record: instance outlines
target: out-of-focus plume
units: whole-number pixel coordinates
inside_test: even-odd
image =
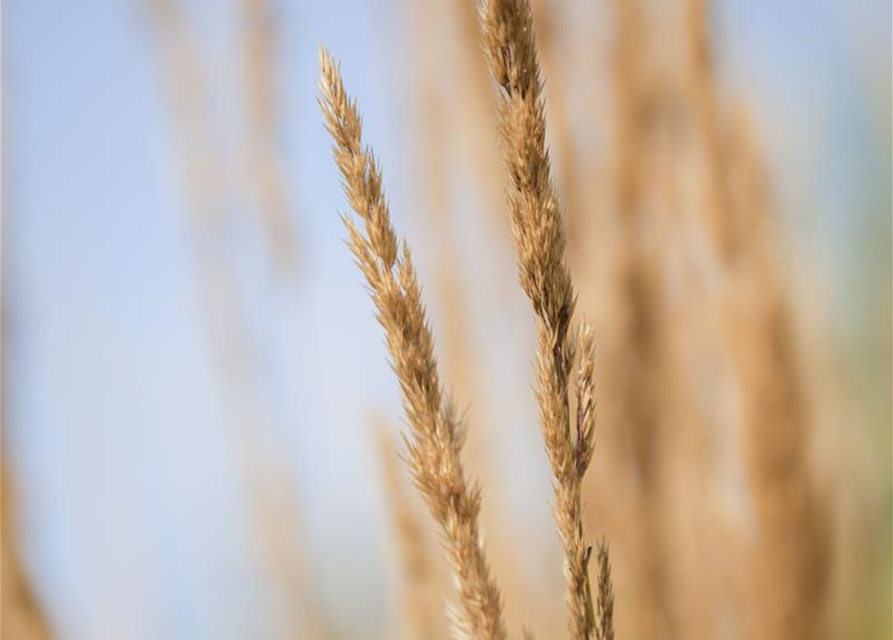
[[[813,422],[803,354],[785,275],[776,265],[765,175],[751,136],[739,121],[735,136],[728,131],[730,118],[723,116],[709,39],[709,3],[705,0],[691,0],[686,6],[688,40],[690,103],[703,156],[703,218],[722,288],[715,300],[719,303],[724,338],[741,404],[743,452],[753,503],[756,528],[750,590],[754,633],[769,638],[814,639],[827,635],[826,603],[833,556],[829,503],[816,492],[810,458]]]
[[[196,224],[201,227],[212,225],[214,217],[220,216],[220,196],[224,180],[223,171],[214,152],[213,135],[210,129],[210,121],[206,116],[207,88],[195,37],[182,15],[176,0],[146,0],[147,9],[156,26],[163,45],[164,78],[168,85],[169,98],[175,115],[180,151],[183,155],[182,170],[186,178],[186,187],[191,203],[191,213],[197,217]]]
[[[810,455],[814,421],[797,328],[783,276],[773,258],[774,245],[766,232],[770,228],[768,203],[762,166],[746,128],[736,134],[735,173],[740,182],[731,214],[737,222],[736,233],[739,243],[736,258],[726,263],[730,284],[725,318],[729,348],[739,383],[744,421],[744,451],[756,519],[753,572],[753,615],[758,635],[766,638],[812,640],[828,637],[827,602],[834,557],[830,507],[827,496],[820,496],[815,489]]]
[[[162,43],[166,74],[179,137],[183,142],[183,169],[187,177],[187,193],[197,247],[198,291],[210,340],[209,348],[221,381],[222,397],[233,404],[227,412],[227,436],[232,439],[247,488],[253,517],[249,523],[260,580],[274,588],[286,617],[281,630],[282,637],[331,638],[335,635],[317,597],[317,590],[297,525],[296,502],[284,461],[277,459],[273,465],[262,461],[265,444],[262,438],[271,436],[272,428],[259,400],[260,358],[253,345],[246,309],[235,282],[234,268],[224,242],[227,229],[226,206],[232,194],[228,192],[222,165],[217,161],[209,122],[207,89],[196,39],[175,0],[150,0],[152,12]],[[270,122],[268,101],[272,101],[268,82],[260,78],[256,109],[259,118]],[[266,54],[259,54],[252,64],[267,65]],[[263,12],[257,8],[256,21]],[[254,43],[261,48],[269,43]],[[273,134],[266,128],[264,136]]]
[[[279,636],[284,639],[305,638],[312,640],[336,640],[340,637],[331,618],[327,613],[321,597],[318,576],[310,562],[310,542],[300,519],[301,512],[296,497],[288,484],[290,477],[279,463],[265,470],[258,468],[255,461],[247,461],[256,466],[246,474],[253,503],[250,513],[257,519],[255,537],[259,540],[258,559],[262,575],[276,591],[286,613]]]
[[[289,270],[297,260],[294,232],[294,213],[283,173],[279,139],[281,135],[279,117],[275,57],[277,43],[275,21],[271,0],[241,0],[242,13],[244,52],[246,104],[248,121],[247,152],[247,171],[250,178],[273,262],[279,271]]]
[[[480,14],[488,65],[494,82],[499,134],[508,179],[507,196],[517,256],[520,285],[532,304],[537,329],[536,396],[540,409],[541,432],[554,478],[554,517],[565,554],[566,599],[569,631],[574,640],[588,640],[596,635],[612,637],[614,628],[598,629],[589,575],[589,561],[592,547],[588,545],[583,520],[582,481],[592,459],[594,443],[594,339],[591,326],[583,322],[580,335],[580,367],[577,375],[576,420],[571,419],[571,374],[576,352],[575,340],[570,333],[576,301],[566,253],[566,235],[546,144],[546,125],[540,73],[531,6],[527,0],[488,0]],[[600,611],[608,605],[598,602]],[[612,622],[612,618],[602,618],[603,622]]]
[[[385,494],[391,513],[401,577],[400,592],[400,629],[397,635],[405,640],[441,640],[444,636],[444,600],[441,594],[442,577],[434,558],[428,523],[415,508],[405,490],[404,471],[399,463],[399,457],[395,440],[385,424],[377,424]]]
[[[691,223],[704,229],[688,235],[688,251],[701,271],[682,301],[688,310],[686,335],[702,334],[689,351],[706,348],[705,359],[714,358],[713,372],[728,372],[728,380],[715,373],[714,387],[728,387],[727,406],[710,410],[706,424],[713,440],[740,444],[754,510],[756,541],[712,535],[714,544],[726,546],[743,567],[733,579],[726,574],[725,589],[738,597],[738,625],[743,632],[770,638],[820,638],[825,631],[825,604],[832,554],[828,505],[816,494],[810,465],[810,445],[812,423],[803,356],[784,275],[775,263],[765,176],[749,135],[740,130],[732,136],[717,81],[709,34],[709,3],[705,0],[690,0],[683,7],[685,109],[690,117],[691,149],[698,160],[696,210]],[[706,621],[687,635],[698,638],[717,628]],[[714,341],[704,337],[714,332],[707,309],[716,309],[719,324]],[[700,515],[717,520],[715,510]],[[703,412],[693,414],[693,420],[703,420]],[[718,573],[712,571],[709,579],[716,581]],[[719,521],[713,530],[723,530]]]
[[[341,217],[348,231],[350,247],[365,278],[386,337],[392,367],[399,382],[408,425],[407,460],[414,479],[443,535],[445,551],[456,580],[457,598],[454,614],[457,632],[474,640],[505,640],[507,636],[501,592],[493,576],[481,539],[479,520],[481,501],[480,487],[467,479],[461,456],[465,425],[442,389],[438,365],[434,353],[434,341],[421,298],[421,289],[408,245],[399,241],[392,227],[390,211],[384,194],[382,172],[370,149],[363,144],[361,120],[356,102],[346,92],[338,65],[326,51],[321,51],[320,105],[334,143],[333,154],[342,176],[345,194],[356,217]],[[362,232],[354,220],[362,222]]]
[[[701,144],[705,174],[702,184],[706,194],[706,202],[701,211],[708,235],[721,260],[733,259],[736,248],[741,240],[736,236],[728,183],[729,175],[728,158],[722,113],[715,73],[715,63],[710,40],[710,0],[689,0],[685,6],[685,20],[684,31],[687,35],[688,76],[687,81],[694,126],[697,130],[697,141]]]

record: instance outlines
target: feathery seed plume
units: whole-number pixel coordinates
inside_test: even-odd
[[[582,517],[581,482],[592,456],[592,378],[593,340],[591,328],[585,324],[581,331],[582,350],[576,435],[572,433],[570,410],[570,379],[575,348],[569,333],[575,305],[575,295],[566,259],[566,239],[548,153],[545,144],[545,120],[542,87],[536,49],[531,8],[528,0],[490,0],[481,10],[485,52],[497,89],[497,107],[500,139],[509,178],[507,193],[518,260],[520,285],[532,303],[537,320],[537,398],[540,408],[541,429],[554,478],[555,520],[564,547],[570,632],[574,640],[590,640],[597,630],[588,573],[591,548],[586,545]]]
[[[458,593],[457,620],[461,633],[476,640],[505,640],[507,635],[503,619],[501,594],[491,572],[481,543],[478,522],[481,498],[480,489],[466,478],[460,455],[465,428],[449,399],[444,397],[434,353],[434,342],[421,299],[421,290],[408,246],[405,242],[400,245],[391,224],[389,208],[383,191],[381,170],[371,151],[363,147],[361,121],[356,102],[347,96],[338,66],[325,50],[320,53],[321,72],[321,105],[328,129],[334,140],[333,153],[343,179],[344,192],[355,214],[363,223],[362,230],[346,215],[342,217],[348,232],[350,247],[367,281],[380,323],[384,329],[392,367],[400,384],[409,430],[406,440],[408,463],[415,481],[442,531],[448,558],[457,579]]]

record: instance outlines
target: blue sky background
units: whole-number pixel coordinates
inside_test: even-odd
[[[3,9],[4,176],[3,267],[8,447],[26,504],[22,521],[28,565],[64,639],[251,638],[255,603],[239,586],[245,579],[245,490],[238,478],[238,456],[219,430],[227,407],[215,377],[196,289],[194,242],[158,39],[141,3],[122,0],[7,0]],[[345,208],[315,99],[316,49],[323,43],[343,59],[346,78],[361,104],[368,137],[382,160],[394,215],[422,256],[426,239],[413,237],[407,103],[400,95],[413,56],[401,2],[334,1],[279,4],[277,70],[284,119],[282,151],[296,218],[302,273],[286,283],[269,278],[260,235],[244,218],[244,195],[233,194],[234,230],[226,245],[247,303],[263,385],[259,393],[273,428],[271,449],[286,462],[302,513],[329,607],[355,613],[344,628],[383,625],[384,536],[370,411],[397,412],[397,397],[370,305],[346,250],[337,213]],[[771,166],[780,176],[782,210],[786,213],[787,244],[799,270],[818,274],[820,309],[856,364],[890,343],[863,343],[865,317],[890,311],[890,2],[718,0],[716,21],[723,82],[746,95],[762,125]],[[238,153],[239,86],[231,80],[239,41],[233,3],[201,0],[184,3],[198,31],[211,85],[212,125],[222,159]],[[889,393],[868,374],[862,393]],[[226,179],[238,184],[240,167],[229,162]]]

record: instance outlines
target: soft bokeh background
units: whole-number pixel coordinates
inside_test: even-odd
[[[6,0],[3,5],[3,170],[4,454],[15,477],[24,563],[60,639],[268,638],[263,621],[273,615],[251,553],[252,492],[245,480],[245,448],[285,489],[321,603],[341,632],[375,638],[386,629],[393,583],[373,415],[396,423],[400,404],[370,303],[343,242],[339,213],[346,209],[316,101],[317,49],[322,43],[343,60],[346,79],[360,101],[368,138],[380,156],[396,223],[413,245],[425,283],[433,280],[436,242],[420,209],[415,85],[425,46],[418,38],[415,3],[395,0],[275,3],[273,53],[279,152],[297,260],[283,267],[272,264],[252,193],[239,3],[202,0],[180,2],[203,73],[205,111],[200,115],[219,175],[222,217],[211,253],[238,300],[233,317],[209,317],[202,299],[203,228],[192,215],[182,130],[170,92],[170,48],[147,1]],[[721,82],[747,101],[759,128],[783,218],[783,254],[853,405],[860,409],[843,423],[870,481],[875,546],[863,552],[880,568],[863,594],[882,603],[866,608],[889,619],[890,591],[891,8],[888,2],[716,0],[713,34]],[[503,284],[515,278],[504,231],[469,206],[456,226],[463,271],[474,284],[468,303],[475,318],[474,347],[498,422],[488,440],[498,442],[484,498],[509,516],[522,547],[550,539],[548,471],[540,449],[530,388],[531,323],[520,295]],[[236,383],[223,385],[209,324],[240,325],[250,357],[235,359]],[[599,13],[575,9],[581,22],[568,21],[565,49],[578,69],[587,43],[598,50]],[[534,575],[558,557],[521,557],[522,572]],[[432,300],[435,327],[447,311]],[[593,64],[593,84],[608,82]]]

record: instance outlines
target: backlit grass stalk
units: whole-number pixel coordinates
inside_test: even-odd
[[[344,192],[361,226],[345,214],[343,220],[349,235],[349,245],[366,280],[385,334],[392,367],[399,382],[410,432],[406,440],[410,470],[431,511],[442,530],[446,551],[458,585],[457,623],[461,632],[474,640],[503,640],[507,637],[501,595],[490,570],[480,538],[478,522],[481,498],[480,489],[466,478],[460,455],[465,429],[451,402],[444,395],[434,354],[434,342],[421,299],[421,290],[407,243],[399,243],[391,224],[390,213],[383,191],[381,170],[370,149],[363,148],[361,122],[356,103],[347,96],[338,66],[327,52],[321,51],[320,104],[334,142],[333,153],[343,179]]]
[[[585,325],[581,331],[582,350],[577,392],[577,414],[574,424],[571,418],[570,377],[576,351],[570,333],[576,298],[566,260],[566,240],[556,191],[552,180],[550,159],[545,144],[545,115],[530,3],[525,0],[489,0],[481,11],[485,55],[497,87],[496,98],[500,140],[509,179],[507,193],[518,260],[520,285],[532,303],[537,322],[538,346],[536,372],[541,429],[554,478],[555,519],[564,548],[570,633],[574,640],[585,640],[610,633],[609,629],[598,629],[588,575],[591,547],[587,546],[583,526],[581,484],[593,454],[593,340],[591,328]]]

